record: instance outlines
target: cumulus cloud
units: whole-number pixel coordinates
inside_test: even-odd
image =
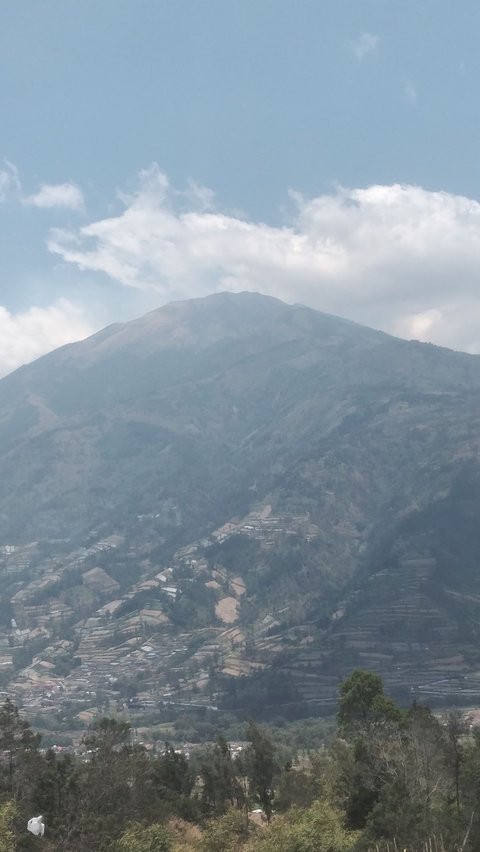
[[[156,292],[159,304],[171,299],[188,298],[222,290],[251,290],[277,296],[288,302],[299,302],[404,336],[418,338],[476,352],[480,350],[480,204],[475,200],[443,192],[432,192],[416,186],[393,185],[351,189],[342,188],[312,199],[293,194],[294,213],[285,227],[275,227],[210,208],[213,198],[200,191],[198,204],[192,195],[185,210],[186,196],[177,192],[157,166],[141,173],[136,193],[122,197],[124,207],[119,214],[73,230],[57,229],[50,231],[49,249],[82,270],[98,272],[125,286]],[[210,207],[201,202],[208,196]]]
[[[0,376],[4,376],[16,368],[64,344],[87,337],[94,329],[81,308],[65,299],[61,299],[46,308],[32,307],[22,313],[12,314],[4,306],[0,306]]]
[[[80,188],[74,182],[67,182],[60,184],[42,184],[38,192],[25,196],[22,191],[22,186],[18,169],[11,161],[5,160],[3,168],[0,168],[0,202],[12,199],[25,205],[44,209],[61,208],[82,211],[85,205],[84,197]]]
[[[38,208],[49,209],[59,207],[79,211],[84,209],[84,197],[82,192],[78,186],[73,183],[67,183],[51,185],[47,184],[43,184],[37,193],[27,196],[23,200],[24,204]]]
[[[359,61],[363,60],[367,55],[376,51],[379,43],[379,36],[375,34],[367,32],[363,32],[355,41],[351,42],[351,47],[354,54]]]

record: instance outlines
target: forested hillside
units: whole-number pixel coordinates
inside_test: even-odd
[[[467,718],[453,712],[437,719],[425,705],[414,704],[403,710],[385,693],[379,676],[358,669],[341,686],[336,736],[320,750],[310,748],[299,750],[291,744],[280,747],[267,728],[248,723],[242,744],[227,742],[219,729],[216,742],[187,754],[166,744],[150,752],[133,739],[129,724],[118,719],[102,717],[88,730],[76,754],[41,749],[40,740],[9,701],[0,710],[0,742],[3,756],[0,765],[0,848],[8,852],[36,849],[40,841],[26,830],[27,819],[40,813],[46,828],[42,846],[51,852],[239,852],[383,852],[393,849],[445,852],[477,850],[480,842],[480,730],[471,727]]]

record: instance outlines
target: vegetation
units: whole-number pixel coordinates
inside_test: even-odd
[[[9,700],[0,710],[0,852],[22,852],[36,848],[38,841],[26,832],[27,818],[42,812],[47,829],[42,843],[48,852],[226,852],[386,852],[393,849],[421,852],[430,848],[440,852],[474,852],[480,845],[480,730],[468,730],[463,719],[454,713],[440,720],[425,706],[416,704],[401,710],[384,692],[382,680],[374,673],[356,670],[341,686],[337,734],[329,748],[301,752],[287,760],[269,730],[250,722],[245,730],[245,747],[235,752],[224,738],[188,757],[167,744],[156,754],[132,743],[129,723],[102,717],[84,735],[82,752],[76,756],[40,750],[40,740]]]

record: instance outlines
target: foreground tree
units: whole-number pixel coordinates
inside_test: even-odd
[[[173,815],[177,815],[185,819],[195,820],[198,815],[198,801],[191,796],[196,779],[188,760],[184,754],[177,752],[170,744],[165,744],[165,752],[160,756],[155,758],[151,761],[150,780],[150,796],[158,817],[165,819]]]
[[[200,852],[237,852],[243,848],[244,843],[248,836],[249,827],[242,813],[235,808],[231,808],[224,814],[218,818],[210,822],[205,829],[199,845]]]
[[[163,825],[157,824],[146,826],[137,823],[129,826],[124,832],[119,839],[117,845],[118,852],[171,852],[172,844],[168,832]]]
[[[78,763],[71,755],[58,755],[50,748],[45,754],[37,773],[34,797],[35,807],[34,812],[44,814],[45,822],[48,827],[48,835],[57,837],[62,849],[69,849],[69,838],[75,831],[75,825],[78,818],[79,803],[81,799],[80,777],[81,773]]]
[[[392,722],[397,723],[402,719],[402,712],[393,701],[384,694],[383,682],[379,675],[375,673],[361,670],[355,670],[350,677],[343,682],[340,689],[339,707],[337,717],[339,732],[342,735],[352,736],[357,735],[369,736],[374,731]]]
[[[253,723],[249,723],[247,730],[247,738],[250,742],[250,746],[246,755],[246,764],[248,768],[250,789],[265,813],[268,823],[272,814],[273,790],[273,780],[275,768],[275,748],[272,740],[266,732]]]
[[[17,811],[15,803],[11,800],[6,800],[0,807],[0,852],[15,852],[16,848],[14,828],[14,822],[17,815]]]
[[[1,791],[5,794],[16,799],[21,797],[25,799],[27,792],[31,790],[31,782],[39,758],[38,749],[41,739],[40,735],[33,732],[28,722],[21,717],[18,709],[11,700],[7,699],[0,709],[0,751],[5,770],[0,776]]]
[[[344,828],[342,814],[325,801],[315,801],[311,807],[303,810],[291,810],[281,817],[275,819],[268,828],[258,833],[254,840],[247,844],[245,852],[350,852],[354,847],[359,837],[358,833],[349,831]]]
[[[202,791],[201,796],[202,810],[206,815],[211,817],[222,814],[230,807],[244,808],[244,793],[238,773],[238,768],[235,764],[228,744],[224,737],[220,736],[216,744],[205,752],[202,758],[200,766],[200,774],[202,782]]]
[[[337,718],[339,734],[348,742],[347,753],[342,755],[345,774],[339,786],[344,788],[347,823],[353,829],[364,828],[371,813],[378,801],[383,788],[391,782],[395,776],[396,758],[401,747],[401,728],[404,715],[391,699],[385,696],[381,678],[375,673],[357,670],[341,685]]]
[[[103,852],[115,840],[131,818],[130,811],[132,764],[132,749],[130,745],[130,724],[111,718],[102,718],[91,726],[83,741],[85,747],[87,760],[81,765],[75,825],[70,835],[68,849],[77,852],[86,852],[92,850]]]

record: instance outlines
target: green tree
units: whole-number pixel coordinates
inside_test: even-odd
[[[10,800],[6,800],[0,807],[0,852],[15,852],[16,849],[15,834],[13,827],[15,819],[17,815],[17,809],[14,801]]]
[[[55,836],[61,846],[62,850],[68,848],[69,839],[75,832],[75,826],[78,816],[79,804],[81,800],[79,783],[80,779],[80,769],[77,761],[70,755],[59,756],[50,748],[45,754],[37,773],[34,795],[36,810],[44,815],[49,836]]]
[[[315,801],[310,808],[301,810],[293,809],[275,820],[270,827],[259,833],[245,848],[245,852],[348,852],[353,849],[358,839],[358,833],[348,831],[343,827],[342,814],[325,801]]]
[[[236,852],[241,849],[248,835],[248,826],[241,812],[237,809],[231,808],[224,814],[208,824],[203,834],[200,844],[200,848],[201,852]]]
[[[247,739],[250,743],[246,758],[246,764],[248,768],[250,790],[257,799],[265,814],[269,823],[272,814],[273,788],[273,778],[276,767],[275,760],[275,749],[272,739],[265,730],[250,722],[247,728]]]
[[[415,703],[410,710],[398,716],[386,713],[381,722],[369,727],[369,734],[357,732],[352,744],[353,763],[350,767],[348,781],[349,790],[346,802],[347,823],[354,828],[366,828],[366,834],[372,843],[385,838],[395,838],[403,846],[417,846],[434,833],[445,834],[446,822],[451,821],[452,786],[446,759],[447,739],[443,728],[427,707]]]
[[[447,756],[448,763],[451,770],[451,777],[455,800],[455,807],[458,815],[460,814],[461,808],[460,784],[462,767],[464,760],[464,749],[462,741],[466,733],[466,727],[461,714],[458,712],[449,712],[446,728],[448,741]]]
[[[280,777],[278,783],[275,793],[275,811],[285,811],[293,807],[305,807],[311,805],[316,798],[317,790],[317,781],[312,772],[302,769],[292,767],[290,768],[285,768]]]
[[[463,744],[463,758],[460,773],[460,797],[462,804],[462,814],[464,826],[472,818],[470,838],[473,849],[480,849],[480,727],[473,730],[470,739]]]
[[[88,749],[95,750],[101,753],[109,753],[120,746],[124,746],[130,741],[131,729],[130,723],[108,717],[102,717],[91,725],[88,732],[83,739],[83,743]]]
[[[117,846],[119,852],[169,852],[172,848],[171,840],[167,831],[163,825],[159,824],[155,824],[148,826],[144,826],[138,823],[133,823],[123,833],[119,839]]]
[[[79,794],[76,826],[70,837],[71,848],[76,850],[106,850],[124,828],[130,818],[130,809],[132,793],[132,749],[130,745],[130,724],[111,718],[102,718],[93,724],[83,739],[83,743],[87,750],[87,761],[82,764],[79,782]]]
[[[361,670],[355,670],[349,678],[341,685],[338,715],[339,733],[349,741],[352,752],[353,761],[343,762],[348,775],[342,780],[347,792],[345,805],[348,825],[355,829],[364,827],[370,814],[377,803],[382,790],[392,779],[392,772],[397,765],[399,748],[401,752],[401,728],[405,715],[384,692],[382,680],[377,674]]]
[[[13,799],[16,804],[19,823],[24,823],[36,810],[36,797],[37,781],[42,762],[42,757],[39,751],[40,736],[33,731],[27,721],[21,717],[18,709],[11,700],[7,700],[0,708],[0,800]],[[23,841],[20,837],[20,848],[23,848]]]
[[[191,795],[195,782],[195,776],[191,766],[186,756],[176,751],[172,746],[166,743],[164,754],[153,759],[150,770],[151,792],[157,811],[165,818],[169,815],[178,815],[185,819],[193,819],[197,816],[198,806],[197,801]]]
[[[390,722],[399,722],[402,718],[402,712],[392,700],[385,695],[382,680],[378,674],[362,670],[355,670],[350,677],[343,682],[340,688],[339,707],[337,717],[339,732],[344,735],[351,736],[357,734],[369,735],[376,728]]]
[[[200,775],[202,782],[202,811],[211,817],[225,812],[228,807],[236,807],[240,808],[244,806],[244,795],[241,781],[237,773],[238,767],[233,760],[229,746],[224,737],[220,736],[216,744],[205,752],[200,763]]]

